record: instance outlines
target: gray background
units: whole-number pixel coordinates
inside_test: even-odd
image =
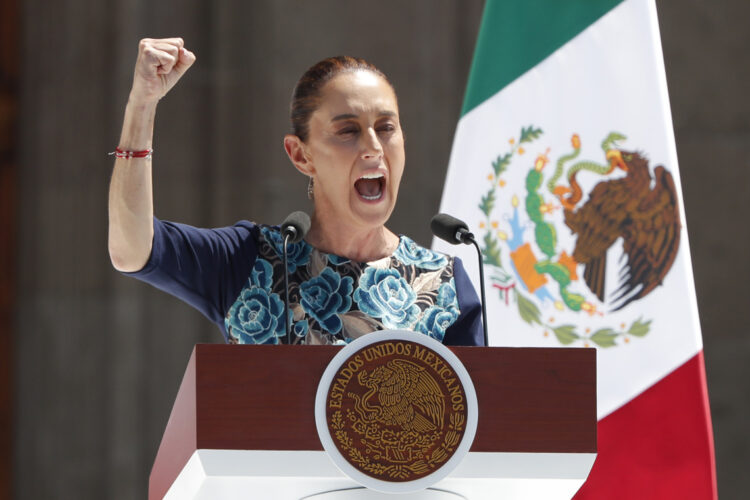
[[[23,39],[21,149],[15,372],[15,499],[144,499],[148,473],[193,343],[222,341],[218,330],[199,314],[170,297],[112,271],[106,252],[106,196],[111,164],[105,153],[116,147],[139,38],[181,35],[198,57],[196,65],[159,107],[155,137],[155,197],[158,216],[202,226],[224,225],[245,218],[277,223],[292,209],[310,209],[305,196],[305,179],[294,171],[282,151],[281,138],[287,130],[288,97],[295,81],[308,65],[330,54],[349,53],[371,59],[391,78],[398,92],[407,140],[407,170],[391,227],[429,245],[428,220],[437,210],[454,129],[457,121],[483,3],[475,1],[217,1],[69,0],[58,2],[27,0],[22,3]],[[750,337],[744,329],[748,322],[748,215],[750,114],[746,90],[750,81],[748,60],[750,4],[744,0],[707,1],[685,0],[658,4],[702,326],[722,498],[738,498],[750,488],[747,419]]]

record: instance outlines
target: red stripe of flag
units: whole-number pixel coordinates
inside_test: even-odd
[[[575,496],[574,500],[614,500],[717,499],[717,489],[714,447],[702,350],[687,362],[619,409],[598,422],[598,456],[587,481]]]

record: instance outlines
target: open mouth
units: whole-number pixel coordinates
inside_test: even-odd
[[[379,172],[374,172],[363,175],[355,183],[355,188],[360,196],[367,201],[374,201],[379,200],[383,196],[385,184],[385,176]]]

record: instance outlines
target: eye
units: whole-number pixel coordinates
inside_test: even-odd
[[[396,128],[395,124],[391,122],[388,122],[380,124],[375,129],[379,132],[383,132],[388,133],[393,132],[397,129]]]
[[[351,125],[340,128],[336,133],[341,136],[350,136],[358,133],[359,132],[359,128],[355,126]]]

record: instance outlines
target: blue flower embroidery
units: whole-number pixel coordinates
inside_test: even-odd
[[[414,291],[395,269],[379,269],[371,267],[366,269],[359,279],[359,285],[354,294],[354,299],[362,312],[374,318],[381,318],[383,325],[387,328],[393,329],[410,328],[416,321],[421,309],[415,304],[416,296]]]
[[[288,264],[288,269],[289,273],[295,272],[297,268],[303,266],[308,263],[312,249],[310,245],[303,241],[297,243],[289,244],[287,248]],[[280,231],[264,226],[260,228],[263,237],[272,247],[277,255],[283,259],[283,240]]]
[[[306,313],[317,321],[328,333],[335,334],[342,330],[342,322],[338,314],[348,312],[352,304],[351,294],[353,289],[353,279],[349,277],[342,277],[330,268],[325,268],[321,274],[305,282],[300,285],[301,304]]]
[[[430,307],[423,313],[422,317],[414,329],[437,340],[442,341],[448,328],[455,322],[459,315],[459,311],[454,279],[452,277],[450,282],[441,284],[438,293],[436,305]]]
[[[458,315],[456,311],[443,309],[439,307],[433,306],[425,311],[421,319],[416,325],[415,330],[419,332],[427,335],[441,342],[445,335],[447,328],[454,323]]]
[[[273,284],[273,272],[271,264],[264,259],[258,257],[252,271],[249,282],[251,287],[258,287],[270,292]]]
[[[415,265],[418,267],[429,270],[437,270],[445,266],[448,262],[447,256],[422,247],[418,245],[412,240],[402,235],[403,244],[399,245],[394,255],[397,259],[407,265]]]
[[[455,281],[452,277],[449,282],[443,283],[440,286],[438,290],[438,294],[436,306],[448,309],[451,308],[458,310],[459,305],[458,304],[455,286]]]
[[[279,337],[285,333],[285,324],[283,320],[284,310],[283,302],[276,293],[271,292],[272,281],[271,277],[272,269],[270,264],[262,259],[257,259],[249,280],[249,286],[243,289],[237,300],[231,307],[227,315],[226,324],[229,334],[242,344],[279,344]]]

